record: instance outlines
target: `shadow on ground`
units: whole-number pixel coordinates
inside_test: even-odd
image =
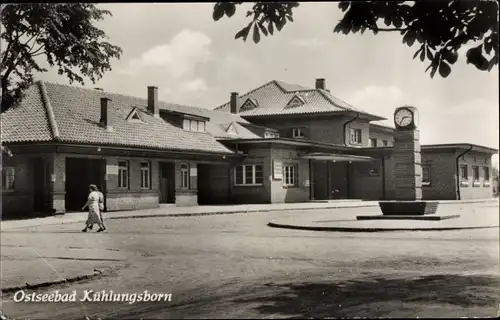
[[[453,314],[473,314],[477,312],[479,316],[494,312],[489,316],[495,316],[500,299],[500,281],[497,277],[489,276],[437,275],[411,279],[395,279],[373,278],[353,281],[333,283],[308,283],[277,285],[269,285],[281,287],[283,290],[271,290],[280,293],[267,296],[232,300],[236,303],[256,305],[255,310],[263,316],[278,315],[295,318],[354,317],[407,316],[416,315],[423,311],[438,316]]]

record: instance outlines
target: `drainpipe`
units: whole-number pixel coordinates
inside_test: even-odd
[[[386,173],[385,160],[385,156],[383,153],[382,158],[382,196],[383,200],[385,200],[387,199],[386,192]]]
[[[347,132],[346,134],[347,125],[352,122],[360,118],[360,114],[361,113],[357,112],[355,117],[345,122],[343,126],[343,140],[344,146],[348,146],[347,141],[346,143],[347,137]]]
[[[471,145],[469,145],[469,149],[462,153],[457,156],[456,161],[456,173],[457,171],[456,178],[456,185],[457,197],[458,199],[456,200],[461,200],[460,183],[460,172],[459,159],[470,151],[472,150],[473,146]]]
[[[312,159],[308,159],[309,165],[309,197],[311,201],[314,200],[313,177],[314,172],[313,169]]]

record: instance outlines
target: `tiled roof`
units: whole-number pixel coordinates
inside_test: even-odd
[[[266,131],[279,132],[279,130],[265,127],[246,122],[247,123],[234,121],[228,124],[220,124],[220,128],[225,132],[217,135],[218,138],[227,139],[250,139],[263,138]]]
[[[387,124],[382,123],[378,123],[374,122],[376,123],[370,123],[370,127],[372,127],[376,129],[380,129],[388,131],[392,131],[396,130],[395,127],[387,125]]]
[[[217,130],[224,131],[218,124],[236,121],[247,122],[236,115],[211,110],[168,103],[159,102],[159,108],[209,117],[210,121],[207,125],[207,132],[198,132],[186,131],[160,118],[156,118],[147,112],[147,100],[123,95],[65,85],[42,82],[38,82],[27,90],[26,98],[22,100],[20,105],[5,112],[2,116],[1,140],[6,143],[15,142],[50,141],[57,136],[61,142],[125,146],[145,147],[181,151],[193,151],[228,154],[233,152],[216,140]],[[106,97],[111,99],[108,106],[111,110],[110,121],[113,128],[111,133],[99,125],[100,117],[100,97]],[[144,122],[131,122],[126,120],[127,115],[137,106],[141,118]],[[54,122],[50,122],[50,115],[52,111]]]
[[[1,142],[14,142],[21,141],[25,142],[36,141],[48,141],[52,140],[52,134],[47,115],[47,111],[43,101],[39,86],[35,85],[28,88],[25,92],[25,96],[21,105],[12,108],[1,114]]]
[[[281,81],[273,80],[241,96],[240,101],[245,102],[248,98],[255,99],[258,103],[258,108],[246,110],[241,110],[239,114],[244,117],[275,115],[300,114],[306,114],[353,111],[372,116],[374,120],[384,120],[385,118],[370,114],[358,109],[339,99],[333,96],[329,91],[304,87],[299,85],[285,83]],[[306,103],[302,105],[294,107],[287,107],[287,103],[297,94],[302,97]],[[218,111],[230,112],[230,104],[228,102],[214,109]]]

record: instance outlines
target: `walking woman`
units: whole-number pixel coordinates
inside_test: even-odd
[[[87,229],[91,229],[94,224],[98,224],[100,228],[96,232],[101,232],[105,230],[103,226],[99,208],[99,196],[96,185],[92,184],[89,187],[89,192],[88,199],[86,203],[82,208],[83,211],[87,206],[89,211],[88,216],[85,227],[81,232],[87,232]]]
[[[102,186],[98,186],[97,192],[99,195],[99,210],[100,214],[101,222],[102,229],[106,230],[106,228],[104,224],[104,214],[103,216],[104,208],[104,196],[102,190],[103,190]]]

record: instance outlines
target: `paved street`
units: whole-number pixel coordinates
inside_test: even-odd
[[[81,223],[20,228],[2,232],[2,260],[18,261],[19,270],[5,270],[5,264],[2,272],[29,278],[46,269],[63,278],[70,269],[87,269],[115,267],[109,275],[97,279],[53,287],[39,291],[82,292],[86,290],[112,290],[119,293],[143,292],[172,294],[171,302],[101,303],[82,302],[66,303],[14,303],[12,294],[3,296],[2,310],[6,315],[16,318],[50,318],[81,319],[86,316],[93,318],[215,318],[390,317],[443,317],[496,316],[500,302],[499,259],[499,228],[439,232],[344,233],[288,230],[266,227],[270,220],[305,216],[319,210],[301,211],[262,212],[228,215],[109,220],[107,233],[80,233]],[[322,209],[322,217],[329,211],[334,218],[378,213],[377,208]],[[471,211],[478,208],[478,204],[450,205],[458,211]],[[478,220],[482,212],[498,212],[498,205],[477,209]]]

